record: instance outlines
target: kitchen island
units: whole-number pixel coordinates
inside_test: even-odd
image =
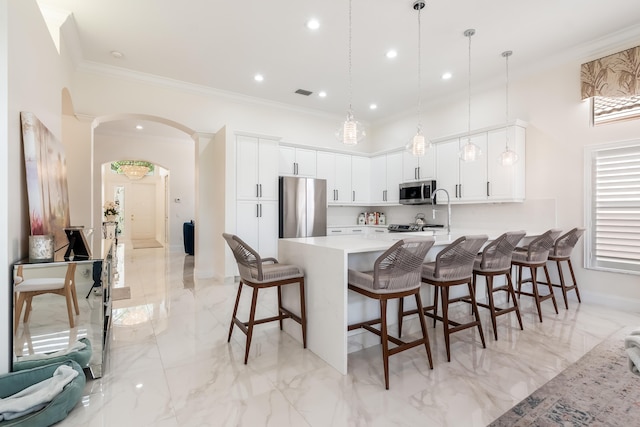
[[[343,374],[347,374],[347,356],[350,351],[355,351],[367,346],[379,344],[379,339],[349,347],[347,326],[351,323],[374,318],[379,316],[379,304],[375,301],[348,291],[348,269],[371,271],[376,258],[397,241],[404,238],[434,236],[435,244],[427,255],[426,261],[434,260],[437,253],[460,236],[476,234],[487,234],[490,240],[499,236],[503,231],[473,230],[461,230],[451,234],[428,231],[412,233],[388,233],[363,236],[335,236],[279,239],[279,262],[295,264],[303,268],[306,282],[305,290],[307,323],[307,347],[317,355]],[[299,299],[297,287],[283,287],[283,304],[296,312]],[[388,305],[388,320],[390,325],[397,323],[397,303]],[[299,325],[285,324],[285,330],[291,335],[302,342]],[[430,288],[423,285],[421,293],[425,306],[431,304]],[[413,300],[409,299],[405,301],[406,309],[412,309]],[[351,331],[356,334],[360,331]]]

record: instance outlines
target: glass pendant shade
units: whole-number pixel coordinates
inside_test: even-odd
[[[459,155],[460,159],[466,162],[472,162],[478,160],[482,155],[482,151],[480,147],[475,144],[471,143],[470,137],[467,143],[460,149]]]
[[[498,158],[499,163],[503,166],[510,166],[514,164],[518,161],[518,154],[514,151],[510,150],[507,146],[506,150],[499,155]]]
[[[425,155],[426,151],[429,147],[423,134],[422,133],[421,129],[418,129],[417,133],[412,139],[410,146],[410,150],[413,156],[417,157],[421,157]]]
[[[355,120],[352,112],[350,111],[347,116],[346,120],[336,134],[337,139],[341,141],[345,145],[355,145],[363,139],[366,135],[363,126],[359,122]]]

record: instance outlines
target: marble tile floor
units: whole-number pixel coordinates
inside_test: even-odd
[[[560,372],[610,335],[628,325],[640,325],[640,316],[571,300],[569,311],[562,308],[556,316],[549,301],[543,303],[544,323],[538,322],[534,304],[526,297],[521,300],[525,330],[520,332],[514,315],[501,316],[498,321],[499,341],[494,341],[488,312],[481,310],[487,346],[482,350],[477,333],[468,330],[452,336],[452,361],[447,363],[441,326],[428,322],[435,367],[430,371],[423,346],[390,357],[390,390],[384,390],[380,345],[349,354],[349,374],[343,376],[278,328],[276,323],[257,326],[247,366],[243,364],[245,335],[236,329],[230,344],[225,341],[238,284],[193,279],[193,257],[160,249],[128,249],[125,244],[119,247],[124,259],[119,265],[124,284],[131,288],[131,299],[114,302],[109,361],[102,379],[88,380],[82,401],[59,426],[454,426],[485,426]],[[275,294],[260,294],[259,316],[275,312]],[[407,321],[406,337],[417,329],[416,319]],[[241,305],[246,316],[249,294],[245,291]],[[469,306],[461,303],[457,315],[466,316]]]

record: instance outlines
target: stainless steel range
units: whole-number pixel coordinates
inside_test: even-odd
[[[387,227],[389,232],[417,232],[424,231],[428,229],[436,229],[445,227],[444,225],[438,224],[431,224],[421,225],[413,223],[414,224],[391,224]]]

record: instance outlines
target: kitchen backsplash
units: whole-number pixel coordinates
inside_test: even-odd
[[[471,204],[459,205],[452,205],[452,222],[453,228],[504,229],[517,229],[544,230],[556,226],[556,199],[539,199],[537,200],[528,200],[522,203]],[[441,224],[446,225],[447,217],[447,210],[446,205],[408,205],[404,206],[377,206],[373,207],[357,206],[328,206],[327,226],[342,226],[357,225],[359,213],[374,211],[385,213],[386,218],[386,224],[408,224],[414,222],[416,214],[424,213],[427,224]]]

